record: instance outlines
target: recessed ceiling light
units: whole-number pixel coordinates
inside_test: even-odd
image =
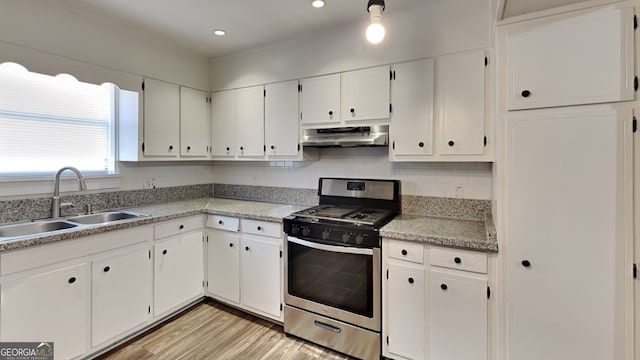
[[[222,36],[226,35],[226,31],[221,29],[217,29],[213,30],[213,33],[218,36]]]
[[[315,8],[321,8],[325,6],[325,1],[323,0],[313,0],[312,2],[311,0],[311,5]]]

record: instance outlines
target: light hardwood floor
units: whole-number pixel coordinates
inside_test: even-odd
[[[206,359],[285,360],[320,359],[334,360],[351,359],[349,357],[298,339],[285,336],[282,327],[262,319],[257,318],[214,301],[207,300],[173,319],[113,350],[97,358],[101,360],[157,359],[178,360]]]

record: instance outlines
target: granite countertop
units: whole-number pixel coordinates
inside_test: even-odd
[[[485,221],[430,217],[402,213],[382,228],[380,233],[382,237],[451,247],[490,252],[498,252],[498,247],[495,228],[491,214],[487,214]]]
[[[0,241],[0,252],[40,245],[126,228],[165,221],[198,214],[212,214],[275,222],[282,222],[283,218],[294,212],[307,208],[309,205],[294,205],[216,198],[202,198],[198,199],[157,204],[141,207],[126,208],[121,210],[136,212],[148,215],[143,217],[104,224],[92,225],[30,236],[21,237]],[[490,213],[485,221],[430,217],[421,215],[401,214],[381,229],[381,236],[389,238],[474,250],[494,252],[498,250],[495,228]]]
[[[109,231],[128,228],[141,225],[155,223],[204,213],[238,217],[275,222],[282,222],[282,218],[292,213],[308,207],[307,206],[280,204],[251,201],[213,198],[200,199],[172,202],[141,207],[124,208],[120,210],[136,212],[147,215],[142,217],[105,224],[90,225],[47,233],[43,233],[31,236],[23,236],[0,241],[0,252],[40,245],[97,234]]]

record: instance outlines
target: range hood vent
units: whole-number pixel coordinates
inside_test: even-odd
[[[302,146],[311,147],[345,147],[368,146],[388,146],[388,139],[389,125],[378,125],[376,126],[350,127],[329,128],[321,129],[305,129],[301,143]]]

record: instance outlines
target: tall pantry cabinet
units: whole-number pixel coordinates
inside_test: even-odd
[[[634,3],[622,3],[599,7],[577,8],[573,11],[538,17],[534,15],[498,25],[499,96],[498,107],[504,141],[503,165],[498,176],[504,183],[501,199],[503,240],[501,261],[506,311],[499,352],[500,358],[521,360],[550,359],[566,360],[593,359],[629,360],[633,358],[633,179],[633,141],[637,104],[634,100]]]

